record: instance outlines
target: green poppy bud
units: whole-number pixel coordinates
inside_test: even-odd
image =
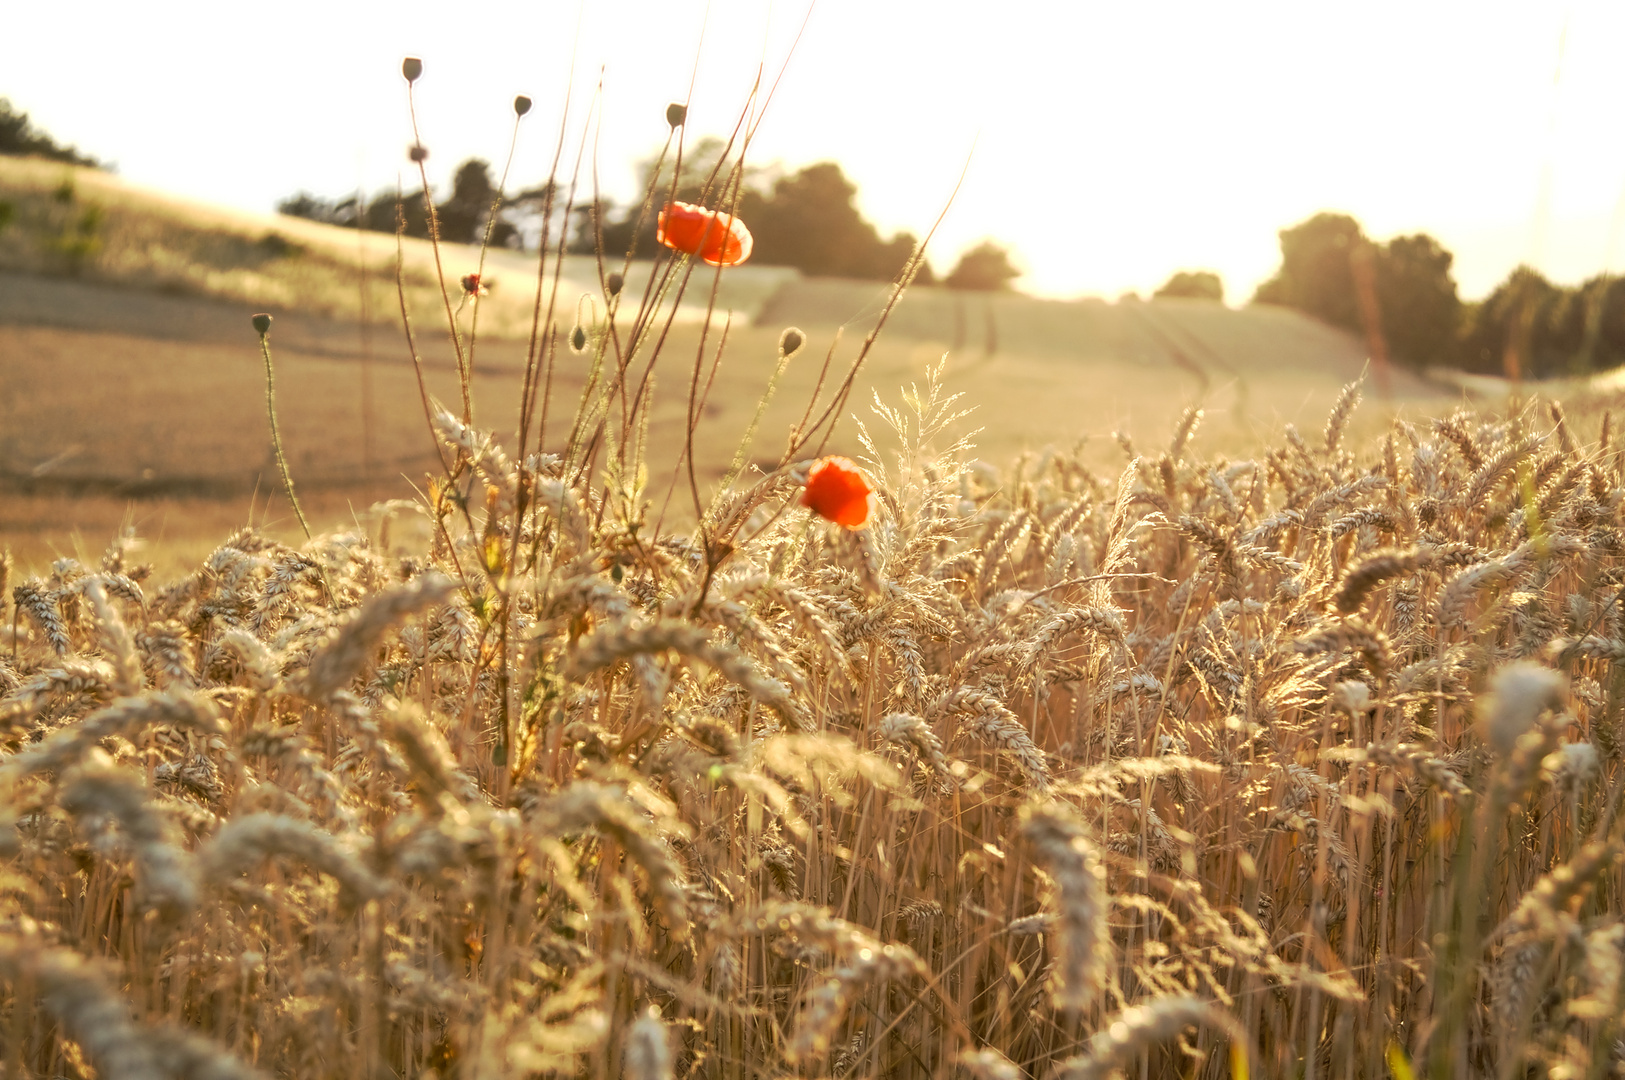
[[[624,285],[624,278],[622,274],[618,272],[611,272],[606,279],[606,289],[608,294],[611,298],[618,296]]]
[[[585,331],[579,324],[574,330],[571,339],[571,344],[574,351],[578,353],[585,351],[587,343],[587,336]]]
[[[674,129],[686,123],[687,106],[679,103],[673,103],[668,105],[666,112],[666,118],[670,127]]]
[[[523,95],[519,95],[514,98],[513,107],[516,114],[521,117],[527,114],[530,110],[532,106],[532,100],[527,96]]]
[[[252,325],[259,335],[263,336],[267,334],[272,322],[272,316],[267,313],[257,313],[252,316]]]
[[[402,73],[409,83],[415,82],[422,75],[423,65],[421,59],[414,57],[406,57],[402,63]]]
[[[420,145],[413,145],[409,150],[409,159],[415,163],[421,163],[425,161],[429,155],[427,148]]]

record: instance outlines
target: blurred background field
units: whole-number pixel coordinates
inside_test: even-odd
[[[263,372],[249,314],[271,311],[283,437],[296,480],[322,526],[351,520],[375,500],[410,497],[433,459],[400,315],[394,238],[285,217],[220,211],[145,192],[102,172],[26,159],[0,158],[0,189],[16,209],[0,246],[0,541],[35,568],[60,555],[99,551],[119,528],[132,524],[164,564],[188,565],[226,530],[253,520],[284,536],[295,526],[275,475],[264,415]],[[1085,439],[1085,456],[1105,466],[1123,457],[1115,432],[1159,443],[1187,405],[1203,405],[1212,444],[1238,455],[1285,424],[1318,425],[1338,390],[1365,366],[1365,346],[1350,335],[1283,307],[1238,309],[1193,299],[1063,301],[933,287],[911,289],[894,312],[861,375],[848,411],[866,417],[873,389],[889,395],[947,355],[947,384],[972,407],[978,454],[997,463]],[[786,268],[744,266],[723,272],[707,344],[727,343],[706,411],[711,440],[696,449],[703,477],[720,478],[768,382],[782,329],[797,325],[808,337],[765,415],[750,458],[771,466],[812,391],[825,355],[843,372],[884,308],[890,285],[806,276]],[[476,420],[501,432],[513,429],[536,291],[536,257],[506,250],[487,253],[475,349]],[[457,396],[455,362],[429,243],[407,237],[401,246],[404,291],[431,392],[450,402]],[[675,461],[686,415],[686,368],[700,344],[711,272],[697,273],[670,332],[668,355],[650,431],[654,461]],[[563,264],[553,327],[567,337],[579,318],[598,331],[604,308],[595,259],[569,255]],[[1461,393],[1395,371],[1387,408],[1439,410]],[[557,367],[551,445],[581,389],[588,361],[564,348]],[[441,256],[453,305],[461,299],[457,279],[480,266],[477,248],[446,244]],[[649,263],[637,262],[628,277],[627,296],[643,287]],[[837,450],[854,450],[856,430],[848,419],[837,433]],[[94,219],[91,241],[74,250],[75,222]],[[1386,422],[1380,403],[1361,418],[1374,426]],[[472,310],[457,311],[466,334]]]

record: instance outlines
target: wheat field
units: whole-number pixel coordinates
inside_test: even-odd
[[[426,558],[392,553],[390,538],[332,533],[294,547],[241,531],[183,579],[153,583],[116,543],[96,565],[62,560],[48,577],[13,582],[0,673],[6,861],[0,927],[6,1076],[1093,1076],[1374,1076],[1408,1067],[1440,1075],[1611,1075],[1620,1059],[1619,684],[1620,464],[1611,429],[1575,431],[1560,412],[1446,416],[1354,450],[1342,442],[1357,386],[1312,438],[1295,431],[1248,461],[1204,456],[1197,414],[1105,476],[1062,454],[999,475],[943,441],[955,404],[932,382],[880,411],[862,465],[878,487],[871,526],[851,533],[815,520],[795,502],[805,458],[713,501],[693,536],[648,536],[634,479],[594,485],[554,456],[521,462],[443,409],[435,418],[448,477],[429,501],[392,509],[429,518],[436,540]]]
[[[1532,400],[1360,422],[1361,381],[1344,386],[1325,421],[1237,445],[1190,407],[1169,428],[1118,434],[1113,455],[1049,448],[999,467],[976,455],[966,414],[941,366],[867,401],[864,369],[909,281],[906,270],[850,353],[817,355],[792,328],[744,426],[711,422],[724,329],[681,311],[680,295],[717,297],[723,274],[675,256],[648,266],[642,285],[597,278],[601,313],[536,337],[518,363],[502,430],[477,426],[471,342],[447,300],[454,371],[426,375],[415,337],[400,358],[429,476],[336,531],[232,532],[185,573],[157,573],[126,530],[98,557],[61,558],[40,573],[0,558],[0,1075],[11,1078],[892,1078],[1599,1077],[1625,1074],[1620,794],[1625,750],[1623,464],[1611,411]],[[842,529],[803,506],[810,471],[836,447],[848,448],[874,490],[863,528]],[[260,322],[272,460],[290,506],[308,459],[284,455],[272,393],[273,341]]]

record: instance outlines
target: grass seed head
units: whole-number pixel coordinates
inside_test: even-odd
[[[142,904],[172,918],[190,912],[198,903],[198,890],[189,860],[178,846],[170,822],[157,810],[144,787],[125,772],[94,762],[75,772],[62,791],[61,806],[87,826],[104,850],[115,851],[120,842],[127,847],[138,869],[138,898]]]
[[[1102,991],[1113,955],[1108,927],[1104,875],[1097,852],[1080,823],[1057,807],[1028,808],[1021,831],[1055,884],[1057,919],[1055,930],[1060,958],[1054,976],[1053,996],[1057,1009],[1082,1011],[1093,1006]]]
[[[1529,661],[1519,661],[1500,668],[1489,680],[1488,694],[1479,704],[1478,722],[1481,735],[1503,756],[1509,756],[1521,736],[1532,728],[1543,712],[1560,708],[1566,698],[1568,679],[1562,673]]]
[[[666,1027],[652,1007],[636,1020],[627,1032],[623,1060],[625,1080],[673,1080],[675,1064]]]
[[[198,856],[203,875],[212,884],[220,885],[228,883],[264,860],[279,856],[297,858],[311,868],[333,877],[352,898],[364,899],[384,895],[389,887],[365,867],[355,853],[348,850],[338,839],[309,823],[274,814],[254,813],[236,817],[226,824]]]
[[[1085,1054],[1061,1062],[1056,1073],[1058,1080],[1103,1080],[1124,1066],[1141,1050],[1173,1038],[1186,1028],[1196,1026],[1215,1027],[1240,1043],[1246,1039],[1246,1034],[1238,1022],[1211,1003],[1189,996],[1174,995],[1159,997],[1144,1005],[1133,1006],[1106,1018],[1101,1029],[1091,1037]]]

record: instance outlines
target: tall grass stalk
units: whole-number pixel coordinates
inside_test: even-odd
[[[307,540],[312,537],[311,529],[295,493],[293,478],[283,450],[276,410],[274,368],[269,341],[270,315],[259,314],[254,316],[254,324],[258,334],[266,376],[266,401],[269,429],[274,454],[284,484],[284,488]]]

